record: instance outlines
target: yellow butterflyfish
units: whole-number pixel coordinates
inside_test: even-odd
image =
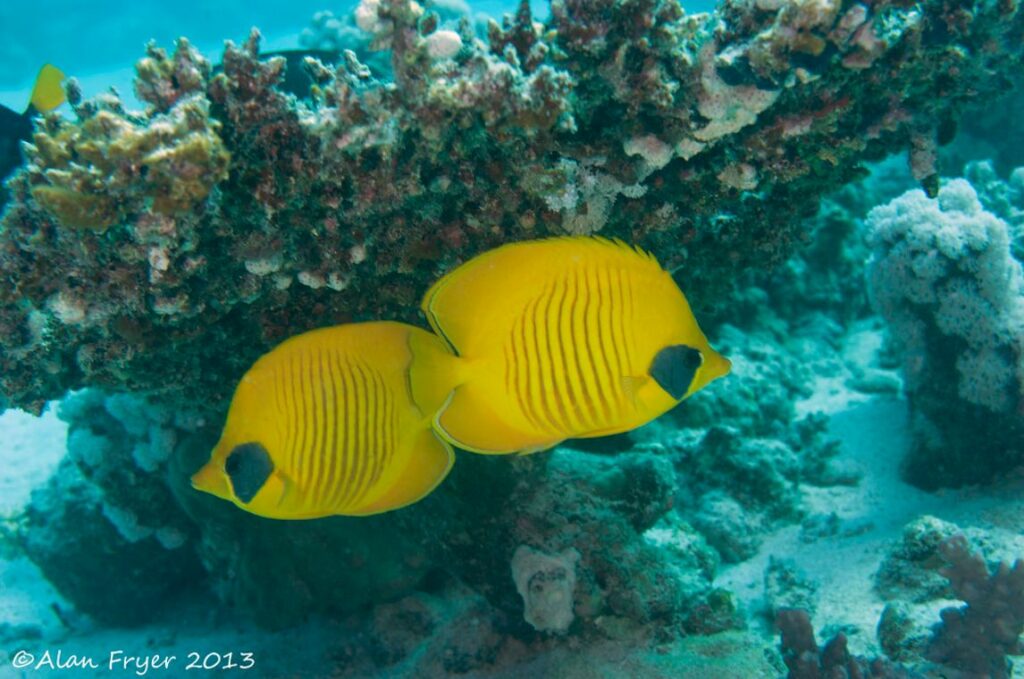
[[[31,94],[30,105],[37,112],[49,112],[65,102],[65,94],[62,84],[66,77],[60,69],[50,64],[44,64],[38,74]]]
[[[305,519],[333,515],[367,515],[392,510],[415,502],[430,493],[447,475],[454,460],[451,447],[437,436],[430,425],[439,403],[418,404],[412,400],[408,376],[411,338],[421,346],[444,352],[443,342],[424,330],[396,322],[371,322],[320,329],[291,338],[260,358],[243,377],[233,396],[223,433],[207,464],[192,477],[193,487],[224,499],[253,514],[280,519]]]
[[[421,306],[435,332],[447,341],[450,352],[419,336],[412,338],[413,361],[410,373],[413,392],[419,399],[442,404],[433,420],[436,431],[449,443],[470,451],[487,454],[528,453],[549,448],[568,438],[594,437],[627,431],[649,422],[730,370],[730,361],[711,348],[678,285],[650,254],[621,242],[592,237],[566,237],[504,245],[468,261],[442,278],[427,293]]]

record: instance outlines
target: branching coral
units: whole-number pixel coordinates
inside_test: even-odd
[[[183,39],[172,59],[152,44],[148,49],[150,55],[138,62],[136,88],[139,97],[153,105],[153,110],[144,117],[127,114],[116,99],[108,98],[83,104],[73,97],[78,122],[69,124],[57,116],[48,116],[27,150],[31,196],[63,225],[101,230],[145,214],[168,216],[187,212],[202,204],[216,184],[226,178],[230,157],[218,135],[219,123],[210,119],[208,102],[203,92],[210,70],[209,63]]]
[[[907,464],[909,479],[924,485],[979,482],[1024,460],[1024,315],[1024,284],[1020,264],[1011,257],[1007,223],[984,211],[971,185],[962,179],[949,182],[934,200],[915,190],[871,212],[868,222],[873,253],[869,268],[869,282],[873,305],[889,323],[891,336],[902,358],[907,392],[915,412],[916,447]]]
[[[881,659],[868,660],[852,656],[847,649],[847,640],[842,631],[828,641],[822,648],[818,647],[809,615],[803,609],[782,609],[777,614],[775,623],[781,634],[781,648],[783,659],[789,671],[788,679],[825,679],[833,677],[853,677],[887,679],[919,679],[920,676]]]

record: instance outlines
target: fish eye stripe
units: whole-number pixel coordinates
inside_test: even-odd
[[[274,465],[266,448],[258,442],[248,442],[236,446],[228,456],[225,462],[225,471],[230,481],[235,496],[242,502],[246,504],[250,503],[264,485],[274,470]]]
[[[689,346],[680,344],[666,347],[657,353],[648,372],[653,379],[670,395],[677,400],[682,399],[688,391],[700,367],[703,363],[703,356],[700,351]]]

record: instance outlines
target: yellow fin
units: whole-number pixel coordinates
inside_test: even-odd
[[[457,387],[433,420],[435,428],[442,437],[457,447],[479,454],[511,454],[523,451],[536,452],[556,445],[561,441],[539,438],[536,434],[513,427],[503,422],[490,407],[491,399],[471,382]],[[474,444],[465,443],[471,440]]]
[[[390,511],[415,503],[430,494],[447,476],[454,462],[454,451],[429,428],[424,428],[411,444],[413,449],[409,463],[393,485],[385,492],[367,504],[350,510],[346,514],[361,516]]]
[[[62,84],[66,77],[64,73],[51,64],[45,64],[39,71],[31,96],[30,106],[39,112],[49,112],[65,102],[65,94]]]
[[[453,390],[462,381],[461,361],[451,353],[444,341],[433,334],[416,328],[409,333],[409,348],[411,355],[409,367],[409,383],[412,400],[425,417],[432,418],[445,402]]]

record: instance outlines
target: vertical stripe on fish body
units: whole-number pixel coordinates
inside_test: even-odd
[[[410,504],[428,494],[447,474],[454,458],[450,447],[431,430],[431,419],[440,403],[417,404],[413,401],[408,376],[411,337],[444,350],[439,340],[424,330],[398,323],[378,322],[346,325],[312,331],[289,339],[258,360],[242,379],[235,392],[223,433],[207,465],[192,478],[194,487],[230,501],[250,512],[271,518],[302,519],[336,514],[363,515],[386,511]]]
[[[567,438],[598,436],[630,430],[655,418],[714,379],[728,373],[729,362],[710,347],[679,288],[651,255],[622,243],[596,238],[560,238],[507,245],[468,261],[438,282],[425,296],[423,308],[436,332],[451,345],[455,358],[414,342],[413,392],[421,382],[450,387],[434,424],[439,433],[454,445],[481,453],[531,452],[548,448]]]

